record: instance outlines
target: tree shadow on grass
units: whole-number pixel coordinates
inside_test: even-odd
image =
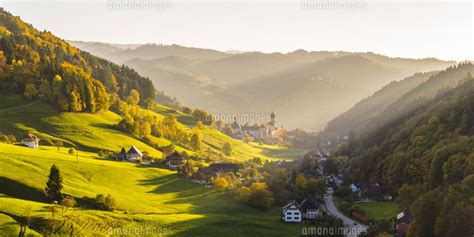
[[[15,180],[10,179],[5,177],[0,177],[0,185],[2,188],[0,189],[0,193],[2,193],[8,196],[21,199],[39,202],[47,203],[47,200],[42,190],[26,185]]]
[[[186,212],[194,214],[213,213],[225,213],[229,214],[233,213],[237,213],[244,210],[254,213],[259,211],[237,202],[227,195],[212,188],[207,188],[203,186],[189,182],[187,182],[182,178],[175,174],[172,174],[139,181],[139,185],[146,185],[155,187],[149,193],[160,195],[172,194],[174,196],[168,200],[164,200],[163,204],[172,206],[175,205],[182,205],[186,206]]]

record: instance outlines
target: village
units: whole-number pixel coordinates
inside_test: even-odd
[[[240,139],[240,140],[257,141],[265,142],[269,143],[274,142],[281,141],[282,137],[283,126],[278,127],[276,120],[276,115],[273,111],[270,115],[270,122],[263,122],[259,125],[256,123],[252,125],[246,123],[243,125],[239,124],[235,116],[233,123],[229,124],[221,129],[221,131],[233,138]]]
[[[362,181],[349,181],[343,176],[344,168],[335,163],[328,149],[309,151],[303,156],[298,157],[292,161],[279,160],[274,162],[266,162],[263,166],[272,167],[286,171],[288,183],[295,182],[292,177],[308,180],[323,179],[325,184],[323,193],[312,193],[305,196],[297,195],[295,199],[289,199],[286,204],[281,206],[281,222],[288,223],[313,223],[331,216],[340,219],[349,232],[367,231],[368,227],[375,224],[372,220],[358,218],[350,208],[344,209],[343,205],[350,205],[360,203],[375,203],[392,202],[392,197],[381,183]],[[131,162],[146,165],[156,166],[173,170],[190,182],[210,188],[214,188],[214,183],[216,179],[229,176],[237,178],[239,185],[256,182],[241,174],[248,171],[248,164],[241,164],[226,162],[220,162],[212,163],[205,167],[188,167],[187,155],[174,150],[163,159],[150,161],[136,146],[132,145],[127,150],[124,146],[114,155],[109,158],[119,162]],[[401,237],[407,231],[413,217],[408,210],[403,210],[391,219],[391,224],[394,232]],[[27,134],[20,143],[29,148],[38,149],[40,140],[35,134]],[[337,206],[333,199],[344,200]],[[255,163],[261,163],[258,159]],[[252,167],[256,167],[252,162]]]

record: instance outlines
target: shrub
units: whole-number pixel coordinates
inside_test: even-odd
[[[69,196],[67,197],[66,197],[62,200],[60,204],[62,205],[60,206],[63,206],[62,212],[67,211],[68,209],[73,207],[77,204],[74,198]]]
[[[74,148],[70,148],[68,151],[68,153],[72,155],[76,153],[76,150]]]
[[[114,197],[113,197],[109,194],[106,196],[102,194],[98,194],[94,200],[96,207],[102,210],[113,211],[116,207],[116,201]]]
[[[227,189],[230,185],[228,181],[223,177],[217,177],[214,181],[214,186],[218,189],[223,190]]]
[[[16,142],[16,137],[12,135],[0,135],[0,142],[6,143],[8,144],[12,144]]]

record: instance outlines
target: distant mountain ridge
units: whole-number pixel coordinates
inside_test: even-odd
[[[85,44],[75,45],[81,49],[94,51],[98,56],[127,65],[148,77],[166,93],[175,97],[189,106],[203,108],[212,113],[223,114],[248,113],[268,113],[275,111],[281,124],[289,128],[321,129],[333,118],[354,106],[357,102],[365,98],[392,81],[399,80],[419,72],[426,72],[443,69],[456,63],[455,62],[432,59],[415,59],[393,58],[372,53],[356,53],[339,51],[333,52],[326,51],[312,52],[301,50],[285,53],[240,52],[236,54],[207,49],[190,48],[176,45],[164,45],[148,44],[134,48],[122,49],[114,45],[114,52],[105,47],[99,48],[93,43]]]

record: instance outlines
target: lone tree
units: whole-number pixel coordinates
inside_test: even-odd
[[[223,145],[222,150],[222,151],[225,156],[232,156],[233,151],[232,150],[232,144],[228,142],[227,142]]]
[[[58,201],[58,202],[62,200],[62,196],[61,189],[63,188],[62,183],[62,177],[61,177],[59,169],[54,165],[52,165],[49,176],[48,181],[47,180],[45,191],[48,198],[52,201]]]
[[[63,148],[63,144],[64,145],[62,141],[56,141],[55,144],[56,148],[57,146],[58,152],[62,146]]]

